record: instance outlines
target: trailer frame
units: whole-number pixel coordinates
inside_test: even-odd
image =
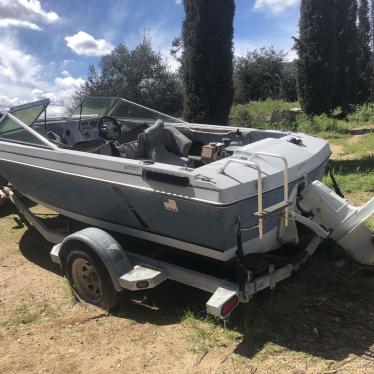
[[[292,276],[308,258],[314,254],[323,239],[327,236],[327,232],[316,232],[305,248],[305,256],[296,263],[290,264],[277,269],[273,265],[269,266],[267,274],[255,277],[248,271],[243,283],[231,281],[153,258],[149,256],[143,256],[125,249],[108,233],[102,229],[90,227],[71,234],[67,232],[60,232],[47,227],[42,220],[29,210],[20,197],[18,192],[6,186],[3,190],[18,210],[22,221],[30,224],[48,241],[55,244],[50,252],[51,260],[63,269],[63,258],[62,254],[71,240],[79,241],[89,245],[105,266],[113,282],[113,286],[116,291],[127,290],[133,291],[154,288],[168,279],[205,291],[212,294],[206,304],[207,313],[224,320],[228,318],[239,303],[248,303],[255,294],[268,288],[273,290],[278,283]],[[290,210],[290,216],[293,217],[294,213]]]

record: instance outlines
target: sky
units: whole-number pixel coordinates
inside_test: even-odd
[[[154,49],[160,52],[173,70],[178,69],[178,64],[170,54],[172,40],[180,35],[184,14],[182,0],[65,0],[61,1],[43,0],[0,0],[0,112],[12,106],[47,97],[53,101],[48,112],[53,115],[61,115],[70,101],[72,95],[86,80],[89,63],[97,66],[101,56],[109,53],[118,43],[124,43],[131,49],[135,47],[146,32],[151,38]],[[236,0],[236,7],[234,41],[235,55],[242,56],[251,50],[271,45],[288,53],[288,58],[293,59],[295,54],[292,37],[297,35],[299,12],[299,0]]]

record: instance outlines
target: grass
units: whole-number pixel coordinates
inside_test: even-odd
[[[334,171],[335,176],[343,191],[347,193],[358,193],[365,192],[374,193],[374,155],[368,155],[370,156],[365,156],[347,160],[331,160],[330,163]],[[324,183],[328,184],[330,187],[332,186],[330,178],[325,178]]]
[[[333,133],[325,131],[321,131],[312,135],[328,140],[331,143],[335,145],[342,145],[346,144],[347,140],[349,139],[349,135],[337,133]]]
[[[14,327],[21,325],[25,325],[30,324],[42,319],[45,320],[53,319],[57,314],[56,310],[48,304],[41,305],[37,305],[32,302],[30,303],[23,303],[16,307],[11,314],[7,322],[8,325]]]
[[[344,135],[350,135],[353,128],[374,122],[374,104],[358,106],[353,113],[343,120],[340,109],[335,110],[331,115],[324,114],[317,116],[311,117],[304,114],[299,114],[293,123],[271,123],[271,116],[274,111],[283,110],[300,107],[299,103],[295,102],[287,102],[279,100],[268,100],[266,101],[253,101],[246,104],[237,104],[232,107],[230,119],[233,125],[248,127],[258,127],[266,129],[271,129],[295,131],[321,135],[325,138],[329,137],[333,137],[337,134]]]
[[[369,220],[367,223],[368,228],[373,232],[374,232],[374,218],[370,219]]]
[[[374,155],[374,132],[372,133],[365,134],[365,136],[357,141],[349,143],[344,146],[345,152],[348,154],[354,154],[361,157],[366,155],[370,153]],[[374,165],[373,168],[374,170]]]
[[[361,192],[373,192],[374,180],[374,172],[369,173],[367,174],[363,172],[354,172],[348,173],[343,171],[335,172],[335,177],[338,183],[342,190],[344,194],[349,194]],[[327,177],[322,181],[331,188],[333,187],[330,179],[331,178]]]
[[[334,171],[335,178],[344,194],[352,194],[362,205],[368,201],[374,194],[374,155],[365,156],[365,142],[363,142],[364,146],[355,148],[356,153],[353,155],[358,158],[351,160],[332,160],[330,163]],[[369,229],[374,232],[374,215],[366,222]],[[331,179],[329,177],[325,177],[323,182],[331,188],[333,187]],[[348,149],[346,145],[345,150]]]
[[[349,121],[357,123],[366,124],[368,123],[371,124],[373,123],[374,113],[374,103],[370,103],[359,106],[356,107],[354,112],[349,115],[348,118]]]
[[[238,340],[242,338],[242,334],[236,331],[223,326],[221,321],[219,321],[210,316],[206,316],[201,319],[188,309],[183,316],[183,322],[192,329],[193,332],[190,339],[193,344],[192,351],[196,353],[208,351],[214,347],[226,347],[230,342]]]
[[[72,288],[72,287],[67,279],[65,277],[64,281],[64,285],[65,297],[70,304],[75,304],[77,301],[77,299]]]
[[[17,307],[16,307],[8,321],[9,326],[15,326],[29,324],[36,321],[39,317],[39,314],[32,310],[31,306],[28,304],[22,304]]]
[[[263,125],[270,121],[270,118],[273,112],[279,110],[285,110],[297,107],[299,107],[298,103],[287,102],[280,100],[267,100],[265,101],[252,101],[246,104],[238,104],[233,106],[230,117],[231,121],[237,125],[248,126],[255,124]]]

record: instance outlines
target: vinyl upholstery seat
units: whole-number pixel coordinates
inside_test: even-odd
[[[190,152],[191,147],[193,143],[191,139],[190,139],[177,128],[173,126],[168,126],[164,128],[164,142],[167,150],[179,156],[184,157],[188,157]]]
[[[184,166],[190,162],[186,157],[192,142],[182,134],[179,134],[169,128],[170,127],[165,128],[163,120],[159,120],[139,135],[137,141],[123,144],[118,149],[121,156],[125,158],[150,160],[157,162],[180,166]]]
[[[93,139],[88,141],[84,141],[78,142],[73,145],[69,145],[62,137],[52,131],[48,131],[47,134],[49,140],[60,148],[84,152],[93,153],[97,152],[108,144],[107,140],[100,138]]]

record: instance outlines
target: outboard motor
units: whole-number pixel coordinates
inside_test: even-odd
[[[360,263],[366,265],[374,265],[374,235],[364,223],[370,216],[374,214],[374,198],[370,200],[367,204],[360,208],[355,207],[349,204],[347,200],[340,197],[321,182],[316,181],[311,184],[301,193],[302,199],[300,203],[301,208],[312,213],[314,221],[326,229],[331,232],[331,238],[347,251],[352,257]]]

